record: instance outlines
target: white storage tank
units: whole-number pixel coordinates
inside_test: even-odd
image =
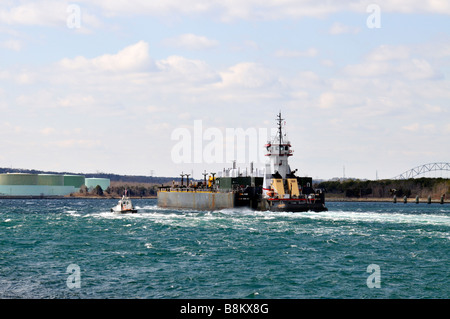
[[[90,190],[94,189],[97,186],[99,186],[103,189],[101,190],[106,190],[110,185],[110,179],[104,178],[85,178],[85,186]]]

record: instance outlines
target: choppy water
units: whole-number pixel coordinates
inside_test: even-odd
[[[326,203],[331,211],[318,213],[270,213],[247,210],[224,210],[213,212],[159,209],[155,200],[133,200],[139,210],[138,214],[122,215],[109,212],[116,200],[95,200],[64,199],[60,200],[0,200],[0,298],[281,298],[450,298],[450,206],[435,204],[349,203]],[[379,266],[379,288],[368,288],[368,277],[375,274],[366,271],[369,265]],[[68,277],[77,275],[70,283],[80,283],[79,287],[69,288]],[[79,272],[67,272],[68,265],[78,265]]]

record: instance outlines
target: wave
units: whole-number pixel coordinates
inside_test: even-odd
[[[81,215],[78,211],[74,210],[65,210],[64,212],[72,216],[81,216]]]
[[[263,213],[272,216],[282,216],[288,218],[306,218],[314,220],[324,220],[350,222],[366,222],[389,223],[411,224],[428,225],[435,225],[450,226],[450,216],[437,214],[411,214],[387,212],[379,212],[369,211],[365,212],[355,211],[329,211],[325,212],[285,212],[275,213],[277,212]]]
[[[108,211],[102,211],[83,215],[87,217],[91,216],[114,219],[129,218],[146,218],[162,222],[176,221],[177,224],[181,224],[183,220],[190,219],[189,225],[202,220],[227,220],[237,223],[244,223],[252,220],[275,220],[284,221],[305,219],[309,220],[341,222],[352,223],[374,223],[399,224],[450,226],[450,216],[444,212],[438,211],[429,213],[384,211],[382,210],[360,211],[350,210],[352,211],[333,210],[322,212],[279,212],[257,211],[247,208],[231,208],[214,211],[204,211],[185,209],[162,208],[156,205],[146,205],[141,207],[136,205],[138,212],[133,214],[120,214]],[[80,216],[79,212],[72,210],[67,210],[66,213],[75,216]]]

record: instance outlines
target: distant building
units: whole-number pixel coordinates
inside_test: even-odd
[[[38,174],[10,173],[5,174],[0,174],[0,195],[7,196],[63,196],[74,192],[78,192],[80,188],[84,183],[85,177],[77,175]]]
[[[0,196],[62,196],[77,192],[79,192],[80,188],[85,184],[88,189],[92,189],[99,185],[104,189],[108,188],[111,180],[102,178],[85,178],[85,176],[79,175],[40,174],[16,173],[8,173],[6,174],[0,174]]]

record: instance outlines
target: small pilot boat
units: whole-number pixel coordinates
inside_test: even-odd
[[[119,200],[117,205],[112,208],[111,207],[111,212],[122,213],[136,213],[137,211],[138,210],[134,208],[131,201],[127,195],[127,191],[125,191],[125,193],[122,198],[122,199]]]

